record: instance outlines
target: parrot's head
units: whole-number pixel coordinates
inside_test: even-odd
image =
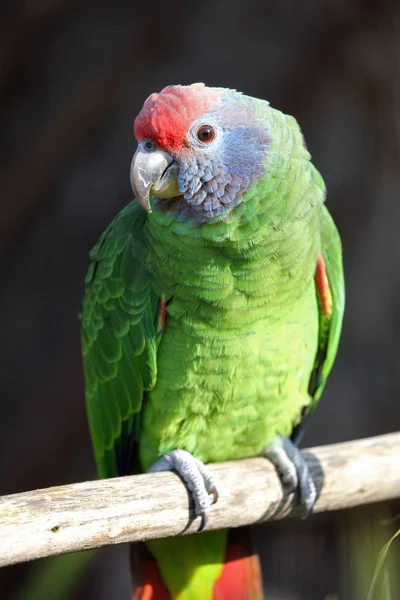
[[[171,210],[181,220],[192,218],[204,222],[229,212],[235,206],[240,203],[246,190],[262,176],[267,148],[270,141],[265,119],[260,116],[260,101],[244,96],[236,91],[220,88],[209,88],[200,82],[189,86],[170,86],[148,98],[135,121],[134,132],[139,145],[131,165],[131,183],[136,199],[146,211],[151,212],[150,193],[155,199],[154,206],[161,210]]]

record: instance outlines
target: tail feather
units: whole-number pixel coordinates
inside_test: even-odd
[[[262,578],[258,554],[254,553],[248,528],[237,529],[230,531],[222,574],[216,582],[214,587],[213,600],[263,600],[263,593]]]
[[[172,600],[169,592],[161,577],[156,561],[150,554],[143,544],[131,545],[131,557],[132,567],[135,574],[135,578],[139,584],[134,591],[132,600]]]
[[[222,571],[212,587],[212,595],[206,594],[207,598],[204,597],[204,588],[200,585],[194,584],[193,580],[189,587],[191,591],[184,586],[185,592],[181,587],[181,592],[177,594],[171,594],[163,581],[156,562],[153,557],[143,544],[137,544],[132,549],[133,563],[139,586],[134,592],[132,600],[173,600],[177,598],[190,598],[190,600],[263,600],[262,578],[258,555],[253,550],[249,528],[240,528],[229,532]],[[202,577],[198,571],[198,575],[202,582]]]

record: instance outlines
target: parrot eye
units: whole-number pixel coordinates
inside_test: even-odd
[[[206,143],[210,142],[214,139],[215,135],[215,131],[214,131],[213,127],[212,127],[208,125],[203,125],[198,129],[197,134],[197,136],[200,141]]]

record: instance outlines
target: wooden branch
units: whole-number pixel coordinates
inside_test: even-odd
[[[88,549],[111,544],[144,540],[195,532],[199,526],[199,519],[193,517],[186,488],[174,473],[158,473],[73,484],[7,496],[0,498],[0,566],[58,554]],[[315,448],[305,451],[307,461],[320,493],[314,512],[331,511],[400,497],[400,432],[378,437]],[[240,461],[210,465],[220,491],[219,502],[211,507],[209,529],[238,526],[302,514],[297,498],[284,492],[274,469],[267,459],[254,458]]]

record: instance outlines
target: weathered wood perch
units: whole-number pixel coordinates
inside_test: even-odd
[[[186,490],[177,476],[171,473],[157,473],[68,485],[7,496],[0,498],[0,566],[53,555],[120,543],[196,532],[200,520],[193,517]],[[320,493],[314,512],[330,511],[400,497],[400,432],[378,437],[314,448],[306,451],[307,460]],[[218,503],[212,507],[208,529],[233,527],[302,514],[297,498],[284,492],[274,469],[266,459],[256,458],[210,466],[219,485],[220,497]]]

